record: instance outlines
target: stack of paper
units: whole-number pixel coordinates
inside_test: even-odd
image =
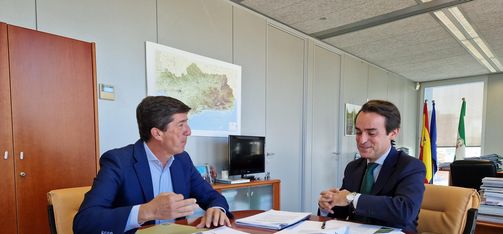
[[[481,193],[483,201],[479,208],[477,219],[483,221],[493,222],[498,223],[503,223],[503,178],[490,177],[486,177],[482,179]]]
[[[311,213],[303,212],[294,212],[284,211],[270,210],[259,214],[236,220],[236,224],[241,225],[256,227],[279,230],[292,225],[306,219],[310,217]]]

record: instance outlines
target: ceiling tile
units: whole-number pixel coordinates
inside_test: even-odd
[[[490,72],[471,56],[436,19],[430,12],[370,28],[323,40],[340,49],[393,72],[415,81],[424,81],[485,74]],[[241,4],[300,31],[309,34],[344,25],[412,6],[418,3],[414,0],[305,0],[243,0]],[[503,58],[503,0],[476,0],[458,5],[459,8],[499,59]],[[327,20],[319,20],[323,16]]]

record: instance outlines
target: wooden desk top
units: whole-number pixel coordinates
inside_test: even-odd
[[[488,222],[482,221],[477,221],[476,224],[475,230],[475,234],[498,234],[503,233],[503,224],[497,223]]]
[[[250,227],[246,226],[238,225],[234,222],[238,219],[264,212],[263,210],[245,210],[243,211],[233,211],[234,217],[233,221],[231,219],[232,228],[238,230],[249,233],[258,234],[265,234],[274,233],[278,231],[279,230],[266,229],[262,228]],[[312,215],[311,214],[310,219],[310,220],[315,221],[322,221],[329,220],[330,218]],[[195,226],[200,223],[200,218],[199,218],[187,225]],[[188,224],[186,223],[179,223],[177,220],[177,223],[182,224]]]

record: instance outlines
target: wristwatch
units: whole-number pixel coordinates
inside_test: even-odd
[[[352,203],[355,198],[357,194],[356,192],[351,192],[353,193],[349,193],[346,197],[347,202],[350,204]]]

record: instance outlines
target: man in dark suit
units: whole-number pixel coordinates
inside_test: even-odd
[[[188,124],[187,114],[190,108],[177,99],[162,96],[144,98],[137,108],[137,119],[141,139],[135,143],[122,148],[110,150],[102,155],[100,159],[100,170],[94,181],[92,188],[85,196],[83,203],[75,217],[73,229],[75,233],[134,233],[138,227],[144,224],[157,224],[165,222],[171,222],[175,219],[191,215],[198,205],[206,211],[198,227],[206,227],[224,225],[230,226],[229,217],[233,216],[228,209],[228,205],[224,197],[212,188],[201,176],[195,168],[189,156],[184,150],[188,136],[192,133]]]
[[[397,151],[392,145],[399,132],[400,124],[400,114],[396,106],[389,102],[380,100],[371,100],[363,105],[356,118],[356,142],[361,158],[350,162],[345,169],[343,183],[341,188],[334,188],[321,192],[319,200],[320,213],[332,217],[398,228],[406,232],[416,232],[417,221],[425,187],[423,183],[425,176],[425,166],[421,161],[401,151]]]

